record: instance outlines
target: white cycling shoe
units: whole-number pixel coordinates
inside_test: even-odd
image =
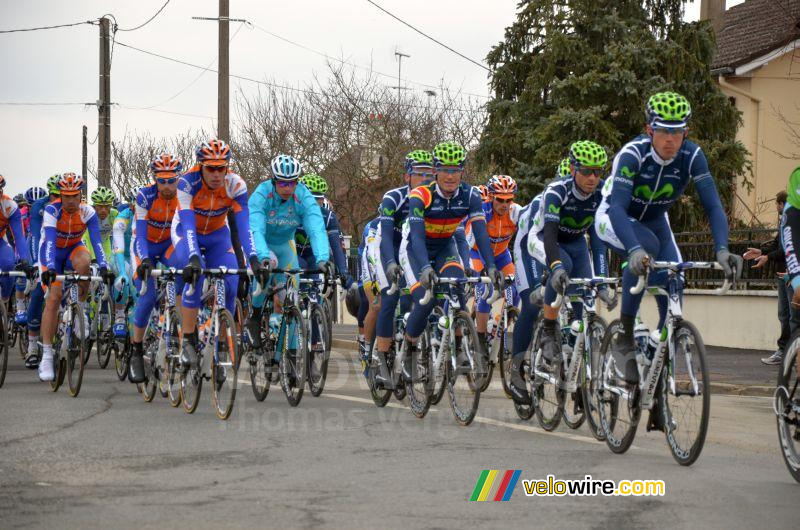
[[[39,363],[38,370],[38,376],[41,381],[50,382],[55,379],[54,368],[54,358],[52,355],[48,356],[44,355]]]

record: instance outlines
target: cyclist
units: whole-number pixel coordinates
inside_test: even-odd
[[[333,256],[335,266],[339,276],[342,287],[346,290],[355,283],[349,273],[346,259],[342,245],[340,225],[337,217],[330,207],[325,195],[328,189],[327,181],[322,177],[314,173],[309,173],[302,176],[299,181],[307,188],[318,204],[324,221],[330,246],[330,251]],[[295,236],[295,242],[298,254],[298,260],[301,267],[305,268],[314,263],[314,255],[307,235],[302,226],[298,226]]]
[[[213,139],[199,145],[195,152],[197,164],[179,179],[177,188],[178,214],[173,217],[172,234],[174,253],[173,262],[183,267],[183,278],[186,283],[181,301],[182,327],[183,336],[180,361],[184,370],[197,365],[197,315],[200,305],[204,278],[200,271],[205,266],[211,268],[223,266],[232,269],[238,268],[227,222],[228,209],[233,208],[235,220],[245,254],[248,258],[253,272],[258,275],[261,268],[252,245],[249,222],[246,184],[240,176],[230,170],[231,149],[223,140]],[[233,315],[239,278],[229,274],[225,279],[226,295],[225,306]],[[196,287],[189,295],[190,284]],[[224,373],[218,370],[217,375],[224,377]]]
[[[480,253],[487,263],[488,275],[497,289],[502,287],[502,275],[495,267],[479,191],[462,180],[466,155],[464,148],[456,142],[442,142],[434,148],[433,155],[435,182],[417,187],[409,193],[409,229],[402,239],[399,253],[407,285],[411,286],[411,293],[415,302],[407,322],[405,341],[407,346],[406,358],[411,359],[417,340],[427,324],[427,319],[434,306],[433,298],[426,304],[420,304],[426,290],[433,288],[438,274],[443,277],[464,278],[464,268],[460,262],[454,234],[464,219],[470,219]],[[384,355],[380,351],[378,356],[381,367],[375,381],[385,386],[389,382]],[[409,365],[403,364],[404,379],[410,378]]]
[[[783,279],[793,288],[792,304],[795,310],[800,310],[800,261],[797,256],[800,245],[800,166],[791,173],[787,187],[787,199],[780,222],[780,229],[781,245],[785,251],[787,268],[787,273]],[[800,355],[798,357],[798,373],[800,373]]]
[[[30,263],[31,261],[22,225],[21,213],[16,202],[2,192],[6,184],[5,178],[0,174],[0,270],[10,271],[14,268],[24,271],[30,275],[32,271]],[[2,303],[7,304],[14,286],[14,277],[2,277],[0,281],[0,296]],[[17,290],[15,295],[17,299],[17,307],[24,307],[24,295],[21,290]],[[9,228],[13,237],[14,248],[5,240]],[[15,318],[19,321],[21,312],[17,311]],[[21,316],[25,316],[24,311]]]
[[[515,267],[508,246],[517,229],[521,206],[513,201],[517,191],[517,185],[512,177],[504,175],[494,175],[489,180],[487,187],[488,200],[482,203],[488,233],[493,253],[494,266],[505,276],[514,275]],[[487,326],[491,309],[487,301],[491,294],[484,284],[478,284],[475,289],[476,305],[476,325],[478,336],[484,349],[488,354],[487,341]],[[470,247],[471,268],[479,273],[484,270],[484,263],[480,257],[479,251],[472,237],[471,224],[467,226],[467,235]],[[514,302],[515,306],[517,302],[516,289],[512,286]]]
[[[47,190],[47,196],[41,197],[32,203],[30,213],[30,236],[29,247],[33,264],[38,266],[40,261],[39,250],[44,211],[45,207],[50,203],[60,199],[58,184],[59,174],[49,177],[46,184]],[[43,307],[44,294],[40,281],[30,293],[30,300],[26,319],[29,337],[28,351],[25,360],[25,365],[30,369],[37,368],[39,363],[38,344]]]
[[[21,217],[22,226],[24,235],[28,235],[29,225],[29,214],[30,200],[29,202],[23,193],[16,195],[13,200],[17,205],[19,209]]]
[[[660,92],[648,98],[646,132],[625,145],[614,158],[612,174],[604,188],[602,200],[595,223],[598,234],[613,249],[627,258],[628,265],[623,274],[621,316],[623,331],[611,345],[618,367],[624,367],[625,380],[632,385],[638,383],[639,373],[635,359],[634,332],[635,319],[643,294],[631,295],[630,289],[646,271],[649,260],[681,261],[681,256],[670,227],[667,211],[682,195],[689,183],[693,181],[708,217],[715,246],[717,260],[729,280],[736,280],[742,272],[742,258],[728,251],[728,227],[727,220],[704,154],[700,147],[687,139],[691,107],[685,96],[672,92]],[[658,329],[663,328],[666,312],[666,297],[657,297],[660,315]],[[666,284],[666,271],[650,274],[650,284],[661,285]]]
[[[561,343],[557,336],[557,319],[559,308],[552,305],[558,293],[564,295],[569,277],[589,278],[596,274],[604,277],[607,272],[606,248],[595,232],[593,220],[601,199],[602,174],[607,163],[606,149],[594,142],[585,140],[572,143],[570,150],[570,162],[571,178],[552,181],[544,190],[538,212],[527,241],[528,251],[534,258],[549,269],[550,276],[545,289],[543,326],[542,331],[542,356],[546,370],[556,365],[561,352]],[[599,290],[599,297],[608,304],[615,304],[614,299],[607,288]],[[582,303],[573,305],[573,316],[579,320],[582,315]],[[590,257],[589,246],[594,263],[594,272]],[[588,231],[590,245],[585,242]]]
[[[106,283],[111,284],[114,278],[113,273],[108,270],[100,237],[99,222],[93,207],[81,202],[82,177],[73,173],[63,173],[57,182],[62,200],[46,205],[44,213],[40,254],[41,283],[50,289],[42,319],[42,332],[43,354],[38,368],[40,381],[50,381],[54,380],[54,367],[52,342],[58,323],[58,316],[62,295],[60,282],[55,282],[55,277],[66,269],[70,269],[84,276],[89,273],[90,260],[88,251],[82,240],[83,233],[88,229],[100,269],[100,274]],[[80,282],[79,298],[84,303],[88,293],[88,282]],[[88,319],[85,312],[75,317],[84,319],[84,339],[88,334]]]
[[[24,197],[25,201],[29,206],[26,206],[26,213],[23,219],[23,231],[25,234],[25,244],[32,256],[30,243],[31,237],[30,230],[30,215],[32,210],[33,204],[47,194],[46,190],[40,187],[32,187],[25,191]],[[26,281],[17,280],[16,285],[16,306],[15,323],[22,325],[27,324],[27,306],[24,292]],[[31,267],[35,264],[31,262]]]
[[[433,177],[433,157],[430,152],[423,150],[414,150],[406,155],[404,179],[405,185],[391,190],[384,194],[379,210],[379,226],[373,240],[366,252],[372,258],[377,286],[380,292],[380,309],[377,317],[376,332],[376,351],[380,353],[379,357],[384,358],[391,346],[394,332],[394,316],[398,301],[401,301],[401,309],[404,314],[411,308],[411,296],[403,296],[401,300],[400,291],[406,285],[399,264],[399,253],[405,225],[409,215],[409,195],[410,191],[430,182]],[[390,296],[388,292],[393,282],[398,282],[399,289]]]
[[[106,257],[110,257],[112,253],[111,243],[112,239],[112,228],[118,213],[116,209],[112,207],[115,197],[114,191],[104,186],[99,186],[90,196],[92,204],[98,218],[103,249]],[[89,233],[85,232],[83,237],[83,241],[89,252],[92,262],[96,262],[96,258],[91,245]]]
[[[250,219],[257,256],[261,262],[284,269],[298,268],[298,258],[295,243],[295,231],[302,226],[308,238],[319,269],[327,274],[330,248],[320,208],[315,199],[304,185],[298,185],[301,169],[299,161],[289,155],[279,154],[271,160],[271,178],[259,184],[249,199]],[[265,298],[263,294],[253,298],[253,310],[247,325],[253,348],[261,349],[260,326]],[[280,305],[275,303],[276,314],[270,315],[270,322],[273,327],[279,321]],[[272,281],[279,285],[286,280],[281,273],[273,277]],[[278,359],[267,359],[266,366],[272,366]],[[290,342],[290,349],[296,339],[294,335]]]
[[[118,212],[112,228],[112,247],[114,259],[112,266],[117,277],[113,291],[116,305],[113,332],[116,339],[124,339],[128,330],[128,319],[126,315],[126,310],[129,296],[136,296],[136,292],[131,290],[132,281],[131,250],[131,242],[133,237],[134,209],[124,202],[118,204]]]
[[[380,261],[380,257],[375,255],[373,242],[375,242],[379,230],[380,216],[367,222],[362,233],[361,243],[358,248],[359,256],[359,266],[358,305],[359,309],[357,317],[359,330],[359,340],[369,347],[372,343],[381,306],[380,290],[376,277],[376,270]],[[352,288],[347,291],[349,296],[353,297]]]
[[[148,276],[158,262],[167,267],[175,265],[170,259],[172,252],[170,232],[172,219],[178,206],[177,192],[178,180],[183,169],[182,161],[170,153],[160,153],[149,163],[149,170],[155,184],[140,188],[137,195],[135,209],[136,228],[133,253],[136,261],[135,279],[137,291],[141,289],[142,281],[147,283],[146,293],[136,299],[134,313],[134,328],[129,372],[128,376],[131,383],[141,383],[145,380],[142,343],[146,326],[156,302],[157,292],[154,280]],[[182,282],[176,282],[176,292],[181,292],[183,287]]]

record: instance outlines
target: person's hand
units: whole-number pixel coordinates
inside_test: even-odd
[[[316,264],[321,273],[326,276],[330,274],[330,264],[326,261],[320,261]]]
[[[606,305],[609,311],[614,309],[618,303],[619,297],[613,294],[612,293],[610,288],[606,287],[602,287],[598,292],[598,296]]]
[[[776,274],[777,278],[783,280],[786,274],[785,272],[776,272]]]
[[[255,256],[251,256],[250,260],[250,264],[253,275],[257,282],[261,285],[266,285],[269,277],[270,271],[270,266],[269,262],[263,263]]]
[[[762,256],[762,253],[760,249],[752,247],[747,249],[747,250],[742,256],[744,259],[749,260],[756,259]]]
[[[193,283],[200,273],[201,268],[201,264],[199,256],[191,256],[187,265],[183,269],[182,273],[182,277],[185,283]]]
[[[504,278],[502,272],[495,268],[496,267],[492,267],[487,270],[487,275],[492,281],[493,286],[498,292],[502,292],[504,289]]]
[[[721,266],[725,276],[728,281],[733,282],[737,281],[741,276],[743,265],[743,261],[741,257],[731,253],[725,248],[719,250],[716,255],[717,261]]]
[[[51,269],[48,269],[41,273],[41,280],[42,284],[49,287],[55,280],[57,274],[55,270]]]
[[[645,273],[651,259],[648,253],[643,248],[638,248],[630,253],[628,259],[628,267],[631,272],[632,273],[637,276],[643,276]]]
[[[755,264],[750,267],[754,269],[765,267],[764,266],[768,261],[768,256],[762,254],[762,255],[756,258],[755,259],[756,263]]]
[[[543,291],[540,285],[532,289],[529,298],[531,304],[537,307],[542,307],[544,299]]]
[[[109,286],[113,285],[115,278],[115,274],[111,270],[106,267],[100,267],[99,274],[102,278],[104,283]]]
[[[124,288],[127,278],[123,275],[119,275],[116,279],[113,286],[114,291],[119,292],[121,292]]]
[[[430,266],[421,272],[419,280],[420,284],[426,289],[430,289],[435,282],[437,278],[434,271]]]
[[[566,270],[561,266],[559,266],[551,272],[550,279],[550,284],[558,294],[563,295],[566,289],[567,284],[568,280],[568,275]]]
[[[136,276],[143,281],[147,280],[153,268],[153,261],[149,258],[145,258],[139,265],[136,270]]]
[[[387,279],[390,284],[398,283],[402,274],[402,272],[398,264],[392,261],[387,267],[386,272]]]

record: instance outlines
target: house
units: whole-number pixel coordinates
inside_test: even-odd
[[[759,222],[770,225],[775,223],[774,196],[779,190],[785,189],[788,176],[800,163],[800,0],[749,0],[725,10],[725,0],[702,0],[700,17],[710,19],[717,33],[717,52],[711,67],[720,88],[742,114],[743,124],[736,135],[749,151],[753,169],[751,190],[739,183],[734,209],[736,217],[747,223]]]

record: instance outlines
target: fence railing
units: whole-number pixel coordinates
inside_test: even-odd
[[[674,234],[683,260],[715,261],[714,243],[710,232],[683,232]],[[742,279],[736,286],[736,290],[775,290],[778,282],[774,262],[768,262],[764,268],[752,269],[752,262],[745,261]],[[778,229],[760,229],[743,229],[731,230],[729,236],[729,249],[731,253],[741,255],[750,247],[758,247],[766,241],[774,239]],[[698,289],[711,289],[721,286],[723,279],[720,271],[695,269],[687,272],[685,279],[685,288]],[[619,274],[621,265],[624,260],[614,252],[609,251],[609,269],[612,274]],[[351,274],[356,278],[358,257],[356,248],[351,248],[348,263]]]

